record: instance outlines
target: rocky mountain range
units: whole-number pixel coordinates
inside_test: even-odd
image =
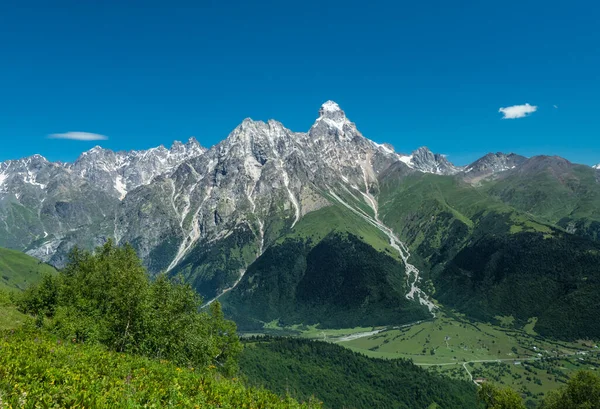
[[[435,314],[429,291],[439,270],[481,235],[483,226],[521,231],[559,230],[596,240],[600,234],[600,216],[594,204],[599,197],[598,180],[591,168],[554,157],[526,158],[517,154],[491,153],[464,167],[454,166],[445,156],[421,147],[410,155],[399,154],[388,144],[378,144],[364,137],[335,102],[329,101],[320,107],[318,117],[308,132],[293,132],[274,120],[266,122],[245,119],[225,140],[206,150],[195,139],[145,151],[115,152],[98,147],[84,153],[74,163],[53,163],[38,155],[28,158],[0,163],[0,247],[19,249],[59,267],[65,264],[67,254],[75,245],[90,249],[110,239],[133,245],[153,275],[162,271],[181,275],[209,300],[227,293],[232,313],[246,310],[267,292],[271,298],[261,301],[271,308],[257,313],[262,321],[285,315],[298,317],[310,310],[315,314],[315,282],[345,280],[344,272],[333,267],[325,272],[311,265],[311,260],[322,260],[324,247],[342,254],[349,245],[356,251],[335,263],[356,272],[351,292],[341,284],[339,298],[356,298],[357,303],[344,307],[356,317],[381,314],[392,299],[407,319]],[[281,277],[274,281],[265,279],[270,273],[268,261],[285,263],[291,245],[299,263],[289,267],[289,285],[281,287]],[[375,277],[365,259],[387,266],[383,275]],[[543,198],[557,194],[563,205],[555,209]],[[322,294],[319,299],[333,308],[340,300]],[[297,298],[299,308],[283,301]],[[362,260],[352,261],[352,254],[361,254]]]
[[[111,237],[119,242],[126,240],[136,243],[142,255],[146,258],[163,239],[174,236],[181,241],[168,267],[173,268],[200,240],[214,240],[226,235],[241,224],[245,224],[264,246],[266,230],[265,220],[278,211],[293,226],[302,215],[328,202],[315,191],[337,185],[366,192],[370,184],[376,183],[377,174],[395,162],[401,162],[412,169],[440,174],[453,174],[461,171],[441,156],[422,147],[409,156],[398,155],[389,146],[377,144],[363,137],[336,104],[330,101],[321,106],[318,119],[308,133],[292,132],[276,121],[263,122],[246,119],[223,141],[209,150],[202,148],[194,138],[184,144],[175,142],[170,150],[162,146],[145,151],[115,152],[98,147],[84,153],[74,163],[53,163],[38,155],[23,159],[0,163],[0,214],[5,230],[0,245],[26,250],[31,254],[58,265],[62,264],[65,252],[77,242],[91,245]],[[150,214],[161,211],[158,230],[154,224],[146,226],[136,213]],[[145,200],[149,195],[159,201],[151,210]]]

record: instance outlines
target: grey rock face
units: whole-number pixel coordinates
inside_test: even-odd
[[[223,141],[206,151],[193,138],[186,144],[174,143],[170,150],[160,146],[146,151],[116,152],[97,147],[83,154],[73,164],[50,163],[40,156],[0,164],[0,228],[7,238],[0,240],[0,246],[24,249],[29,253],[59,266],[64,263],[66,253],[75,245],[91,248],[112,237],[119,243],[131,242],[152,272],[167,271],[184,274],[190,281],[197,279],[209,295],[232,284],[244,268],[263,252],[266,247],[291,228],[307,213],[328,205],[332,195],[351,201],[371,202],[378,192],[378,176],[392,165],[424,172],[455,174],[458,170],[442,156],[421,147],[410,157],[398,155],[389,145],[380,145],[364,137],[335,102],[327,101],[321,108],[314,124],[307,133],[292,132],[274,119],[265,122],[246,119]]]
[[[449,162],[444,155],[432,153],[427,147],[421,147],[412,153],[411,157],[411,161],[415,169],[426,173],[430,173],[450,175],[458,173],[461,169]]]
[[[175,142],[170,150],[162,146],[144,151],[114,152],[98,147],[84,153],[72,164],[67,164],[66,167],[82,178],[96,184],[106,186],[106,190],[122,200],[128,191],[149,183],[157,176],[172,171],[180,164],[189,159],[203,154],[206,150],[193,137],[185,145],[180,142]]]
[[[489,153],[466,167],[464,170],[465,177],[469,179],[482,178],[490,176],[499,172],[503,172],[515,168],[524,163],[527,159],[526,157],[512,153],[506,154],[500,152],[496,153]]]

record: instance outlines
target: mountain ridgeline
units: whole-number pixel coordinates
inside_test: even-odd
[[[421,147],[410,155],[399,154],[388,144],[378,144],[364,137],[335,102],[329,101],[322,105],[317,119],[308,132],[293,132],[274,120],[266,122],[245,119],[225,140],[206,150],[195,140],[138,152],[113,152],[96,146],[72,163],[53,163],[38,155],[0,164],[0,246],[23,251],[57,267],[65,265],[67,253],[76,245],[91,249],[111,239],[117,243],[131,243],[152,275],[165,271],[172,276],[181,275],[208,301],[219,297],[225,309],[242,327],[253,328],[278,319],[282,323],[318,323],[329,326],[401,324],[430,317],[434,309],[432,298],[482,320],[510,314],[521,321],[538,316],[536,331],[561,338],[600,336],[600,329],[592,318],[600,313],[600,169],[549,156],[526,158],[517,154],[491,153],[465,167],[454,166],[446,157]]]

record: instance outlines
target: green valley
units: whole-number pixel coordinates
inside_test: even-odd
[[[483,378],[490,382],[510,387],[526,396],[530,407],[536,407],[549,391],[562,386],[577,370],[600,370],[600,339],[571,342],[559,341],[541,336],[533,331],[536,319],[532,319],[523,326],[516,324],[513,317],[496,317],[496,324],[478,322],[448,310],[442,310],[435,319],[397,327],[367,327],[329,330],[313,326],[298,325],[285,327],[272,323],[266,327],[265,333],[274,336],[278,334],[323,341],[339,345],[368,357],[394,361],[399,359],[412,361],[416,365],[435,373],[470,382],[478,378]]]

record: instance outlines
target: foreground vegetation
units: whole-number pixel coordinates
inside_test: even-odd
[[[178,366],[172,363],[107,350],[104,346],[82,344],[72,340],[63,340],[34,331],[23,330],[11,334],[6,333],[0,337],[0,408],[19,408],[23,407],[54,408],[88,407],[95,408],[161,408],[165,407],[198,408],[314,408],[320,406],[316,403],[299,404],[290,398],[282,398],[266,390],[247,388],[239,381],[226,379],[213,367],[202,369]]]
[[[257,408],[310,408],[320,406],[312,400],[302,405],[289,398],[283,398],[265,390],[248,388],[238,381],[226,379],[236,375],[238,356],[242,349],[234,323],[224,319],[219,303],[213,303],[208,312],[201,310],[202,299],[188,286],[161,275],[151,282],[131,246],[117,247],[109,242],[92,253],[74,250],[67,267],[57,275],[45,275],[39,282],[20,294],[0,291],[0,324],[4,330],[0,335],[0,408],[35,407],[88,407],[101,408],[124,407]]]

